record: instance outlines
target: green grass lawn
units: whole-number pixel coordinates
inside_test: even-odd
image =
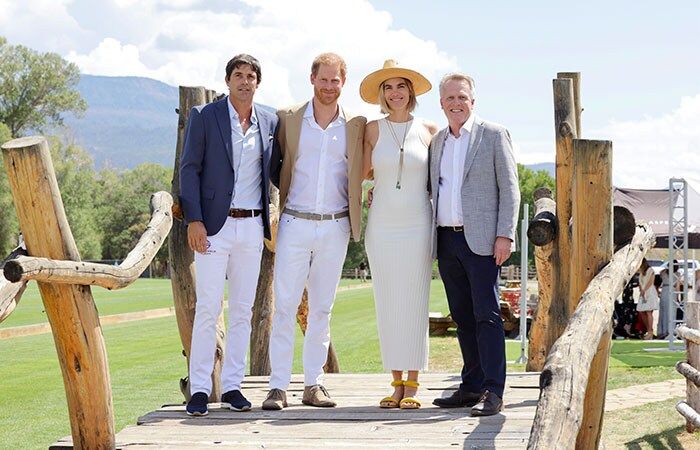
[[[679,399],[670,399],[665,401],[650,403],[632,408],[610,412],[605,414],[603,425],[602,439],[607,449],[656,450],[673,450],[696,449],[700,448],[700,433],[689,434],[685,430],[685,420],[675,409],[675,405]]]
[[[164,279],[139,279],[133,284],[123,289],[111,291],[100,287],[92,287],[92,292],[100,315],[108,315],[169,307],[173,306],[170,280]],[[0,328],[13,327],[48,322],[36,283],[30,282],[20,301],[19,305],[11,315],[4,321],[0,323]],[[340,287],[350,287],[361,284],[360,280],[350,279],[344,279],[340,281]]]
[[[0,340],[0,448],[45,448],[57,439],[70,434],[64,389],[51,334]],[[137,417],[164,404],[182,402],[177,381],[186,374],[175,318],[169,317],[108,326],[103,328],[108,354],[113,392],[116,430],[135,423]],[[332,339],[338,355],[341,372],[383,372],[379,353],[373,301],[370,287],[340,292],[334,308],[332,322]],[[666,345],[637,341],[613,341],[608,389],[678,377],[672,367],[684,354],[666,352],[654,353],[644,352],[645,348]],[[107,314],[172,306],[169,280],[140,280],[127,289],[111,292],[96,287],[93,291],[101,314]],[[453,331],[444,337],[430,337],[430,371],[457,373],[462,365],[455,336]],[[14,313],[3,325],[12,326],[46,321],[36,289],[31,286]],[[432,284],[430,310],[448,313],[445,295],[440,281]],[[520,355],[520,342],[507,341],[507,358],[510,363]],[[298,332],[294,370],[300,373],[301,336]],[[665,416],[678,415],[673,409],[664,408],[656,413]],[[523,365],[509,364],[508,371],[522,371]],[[638,439],[646,432],[642,431],[626,440]],[[669,431],[662,427],[656,434]],[[678,423],[674,422],[668,426],[676,428]]]
[[[92,287],[91,289],[100,315],[107,315],[169,307],[173,306],[171,285],[170,280],[162,279],[139,279],[133,284],[123,289],[111,291],[100,287]],[[13,327],[48,322],[36,283],[30,282],[15,310],[6,320],[0,323],[0,328]]]

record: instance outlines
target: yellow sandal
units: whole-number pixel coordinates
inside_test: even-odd
[[[399,409],[417,409],[421,407],[421,402],[414,397],[404,397],[399,403]],[[417,381],[407,380],[403,382],[404,386],[412,387],[414,388],[418,388],[420,384]]]
[[[399,408],[400,402],[391,396],[387,396],[380,401],[380,408]],[[391,382],[391,386],[393,387],[404,386],[404,381],[402,380],[395,380]]]

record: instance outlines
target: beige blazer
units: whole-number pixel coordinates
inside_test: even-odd
[[[356,241],[360,240],[362,228],[362,178],[363,142],[366,118],[361,116],[354,116],[341,108],[341,112],[346,120],[346,135],[348,162],[348,196],[351,230],[351,237]],[[308,102],[282,109],[277,112],[279,119],[279,129],[277,139],[280,166],[279,175],[280,212],[284,209],[293,175],[293,170],[297,157],[303,118]],[[273,167],[271,175],[274,182],[277,176]],[[278,159],[274,153],[272,159]]]

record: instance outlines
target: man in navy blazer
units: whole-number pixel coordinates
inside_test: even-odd
[[[227,63],[225,80],[230,94],[223,99],[207,105],[194,107],[190,113],[180,168],[181,203],[188,229],[188,244],[195,253],[196,285],[196,306],[192,337],[189,373],[191,398],[186,409],[189,415],[198,416],[207,415],[216,343],[216,324],[221,310],[225,279],[229,280],[229,313],[225,355],[221,377],[223,392],[221,402],[229,404],[231,410],[242,411],[249,410],[251,405],[240,390],[246,364],[246,355],[250,338],[252,309],[258,280],[264,238],[270,238],[269,207],[269,176],[271,151],[278,121],[276,114],[271,109],[253,103],[253,96],[261,80],[260,63],[251,55],[239,54]]]

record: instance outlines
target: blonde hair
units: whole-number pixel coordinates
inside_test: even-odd
[[[408,103],[406,107],[408,112],[413,112],[418,104],[413,84],[410,79],[402,78],[405,81],[409,91],[409,99]],[[384,86],[387,80],[385,80],[379,85],[378,99],[380,107],[380,112],[383,114],[388,114],[392,111],[386,100],[386,96],[384,94]]]
[[[343,58],[334,53],[329,52],[318,55],[313,61],[311,68],[311,73],[316,76],[321,65],[338,66],[340,71],[341,76],[344,80],[346,78],[347,66]]]
[[[475,83],[474,79],[470,76],[460,72],[453,72],[445,75],[440,82],[439,87],[439,92],[442,97],[444,86],[447,82],[452,81],[463,81],[468,85],[472,100],[475,98]]]

